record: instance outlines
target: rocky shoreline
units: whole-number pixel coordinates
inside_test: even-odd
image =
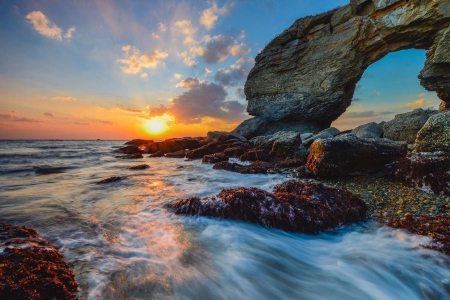
[[[335,187],[329,198],[346,193],[348,199],[358,198],[367,208],[366,217],[350,218],[351,222],[364,220],[370,218],[389,226],[406,229],[414,233],[427,235],[435,239],[432,248],[450,254],[450,228],[442,225],[450,221],[450,155],[448,151],[450,126],[450,113],[417,109],[411,112],[396,116],[394,120],[380,124],[370,123],[342,133],[337,128],[328,128],[316,134],[282,131],[270,135],[254,137],[248,140],[244,136],[231,132],[209,132],[206,137],[172,139],[159,142],[139,140],[130,141],[118,151],[134,157],[145,154],[151,157],[181,158],[190,160],[201,159],[203,163],[210,163],[214,169],[247,174],[265,174],[273,172],[287,172],[299,180],[294,184],[298,190],[290,190],[290,195],[279,195],[277,191],[270,193],[249,187],[232,190],[224,190],[215,197],[181,199],[168,204],[169,208],[177,214],[201,215],[235,219],[296,232],[315,233],[349,223],[345,214],[330,227],[325,220],[329,209],[335,214],[342,209],[337,205],[317,208],[321,201],[319,189],[313,189],[317,193],[300,196],[304,188],[311,190],[311,186]],[[315,230],[307,230],[299,215],[316,221]],[[406,132],[403,125],[419,120],[421,126],[413,126]],[[435,130],[443,132],[438,138],[434,137]],[[415,133],[414,144],[408,144]],[[229,158],[238,158],[230,163]],[[321,218],[317,218],[319,208]]]

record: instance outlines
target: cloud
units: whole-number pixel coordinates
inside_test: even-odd
[[[198,65],[197,64],[197,62],[185,51],[181,53],[178,53],[178,56],[183,58],[183,62],[185,65],[190,67]]]
[[[25,18],[33,25],[34,29],[40,33],[40,34],[53,39],[57,40],[62,41],[63,37],[63,31],[59,26],[54,23],[49,19],[40,11],[33,11],[28,13]],[[64,36],[67,40],[72,38],[72,33],[77,29],[73,26],[68,29],[68,31]]]
[[[365,111],[361,112],[352,112],[344,113],[343,116],[345,118],[364,118],[373,117],[375,116],[375,112],[373,111]]]
[[[76,101],[76,98],[75,98],[68,96],[58,96],[51,98],[51,100],[58,101]]]
[[[158,29],[161,33],[165,33],[167,31],[167,27],[164,23],[160,22],[158,24]]]
[[[192,35],[198,31],[198,28],[193,26],[191,21],[187,20],[183,20],[175,22],[171,28],[173,31],[180,32],[184,34],[189,36]]]
[[[86,125],[90,125],[90,123],[84,122],[83,122],[76,121],[72,123],[76,125],[81,125],[85,126]]]
[[[393,112],[389,111],[381,111],[383,112],[379,112],[376,114],[381,116],[384,115],[390,115],[395,114]]]
[[[71,39],[72,37],[73,31],[74,33],[76,29],[77,28],[73,26],[69,28],[67,32],[64,36],[66,39]]]
[[[213,71],[207,68],[204,69],[205,75],[211,74]]]
[[[380,96],[380,92],[376,91],[377,92],[373,92],[372,95],[372,96],[376,97]]]
[[[147,78],[148,76],[148,74],[146,73],[141,73],[140,78]]]
[[[127,108],[120,104],[119,104],[117,108],[116,108],[112,110],[116,110],[130,114],[143,114],[146,113],[139,109],[135,109]]]
[[[207,35],[202,39],[203,45],[191,50],[194,54],[199,56],[203,58],[206,63],[216,63],[224,61],[228,56],[232,55],[236,57],[241,57],[249,53],[250,50],[244,43],[238,44],[236,42],[232,37],[228,37],[220,34],[216,36],[211,37]]]
[[[0,118],[9,119],[16,122],[42,122],[42,121],[32,118],[22,117],[18,117],[11,114],[0,114]]]
[[[420,99],[413,102],[410,102],[406,104],[406,107],[412,108],[419,107],[423,107],[421,106],[432,104],[432,102],[425,99]]]
[[[190,89],[198,85],[200,82],[197,77],[192,77],[194,78],[187,78],[178,83],[175,87],[178,88],[186,88]]]
[[[182,74],[176,73],[173,75],[174,80],[175,79],[181,79],[182,78]]]
[[[152,31],[152,36],[153,38],[161,40],[160,36],[153,32]]]
[[[231,9],[232,4],[224,5],[223,7],[219,8],[215,0],[214,2],[213,0],[211,8],[206,9],[202,12],[202,16],[200,18],[200,23],[205,26],[208,30],[213,28],[214,24],[217,20],[219,15],[223,15],[227,13],[229,10],[230,7]]]
[[[164,59],[168,56],[167,52],[156,50],[152,51],[150,54],[146,54],[140,55],[140,51],[135,47],[131,47],[130,45],[126,45],[121,48],[123,49],[125,58],[117,60],[120,63],[124,65],[120,67],[125,74],[146,74],[141,70],[145,68],[151,69],[155,69],[161,62]]]
[[[106,125],[117,125],[117,123],[116,122],[106,121],[98,121],[98,123]]]
[[[165,114],[173,116],[177,122],[188,124],[200,123],[204,118],[208,117],[225,121],[240,121],[244,119],[245,106],[237,101],[226,101],[227,94],[223,86],[209,82],[200,82],[193,86],[187,91],[171,99],[171,105],[167,106],[161,105],[158,107],[149,109],[150,117],[161,116]]]
[[[54,114],[49,112],[45,112],[43,115],[50,117],[55,117],[55,115]]]
[[[230,86],[237,85],[241,80],[245,79],[250,71],[254,64],[254,60],[251,58],[240,58],[235,64],[230,66],[230,69],[219,69],[214,76],[214,80],[226,86]]]

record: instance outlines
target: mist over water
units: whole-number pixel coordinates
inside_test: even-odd
[[[282,175],[246,175],[211,169],[211,165],[179,159],[147,158],[136,160],[122,160],[115,158],[114,150],[122,145],[124,141],[0,141],[0,221],[30,226],[38,230],[42,236],[60,247],[67,261],[73,261],[81,299],[450,299],[450,261],[448,257],[420,246],[429,242],[428,238],[385,227],[373,222],[348,226],[318,235],[295,234],[240,222],[202,217],[175,216],[162,206],[171,200],[193,196],[212,196],[224,188],[253,186],[270,191],[274,185],[288,179]],[[111,176],[127,176],[126,180],[98,186],[96,182]],[[143,163],[151,165],[147,170],[133,171],[126,168]]]

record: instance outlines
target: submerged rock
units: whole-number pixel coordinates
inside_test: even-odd
[[[216,163],[229,160],[229,158],[226,154],[222,153],[214,153],[216,154],[206,155],[204,156],[202,160],[203,163]]]
[[[77,299],[76,294],[78,287],[74,273],[70,265],[65,262],[64,258],[52,244],[40,238],[35,230],[24,227],[14,226],[4,223],[0,223],[0,248],[5,247],[0,254],[0,299]]]
[[[236,163],[232,163],[224,161],[216,163],[213,167],[213,169],[220,170],[225,170],[238,173],[245,174],[267,174],[268,170],[274,168],[274,164],[268,162],[260,161],[254,161],[249,165],[243,165]]]
[[[450,255],[450,217],[440,216],[413,216],[409,215],[404,218],[394,218],[390,219],[388,225],[392,227],[397,228],[405,229],[415,234],[427,236],[434,240],[432,244],[424,246],[443,252],[448,255]]]
[[[431,116],[419,132],[418,131],[416,142],[415,140],[416,148],[416,152],[430,152],[441,151],[450,152],[450,111],[447,111]]]
[[[150,158],[159,157],[163,157],[164,155],[164,153],[160,151],[153,153],[148,156]]]
[[[143,170],[149,168],[149,165],[145,164],[140,164],[142,165],[138,165],[127,168],[130,170]]]
[[[184,150],[180,150],[178,151],[164,154],[165,157],[170,158],[184,158],[186,155],[186,151]]]
[[[418,188],[437,195],[445,195],[450,196],[450,155],[443,153],[418,153],[394,163],[392,167],[394,180],[404,183],[410,186]]]
[[[136,146],[133,145],[129,146],[123,147],[119,149],[118,150],[118,151],[125,154],[129,154],[142,153],[142,151]]]
[[[180,138],[168,139],[164,141],[151,143],[143,146],[140,148],[144,148],[144,153],[153,153],[162,152],[163,154],[176,152],[181,150],[190,149],[194,149],[200,147],[200,138],[194,138],[186,137],[184,138]]]
[[[397,141],[404,141],[410,144],[414,143],[416,139],[417,134],[419,131],[427,121],[430,117],[438,112],[435,110],[424,110],[419,108],[407,113],[397,114],[394,119],[383,124],[383,129],[384,133],[383,137],[389,139]]]
[[[113,176],[102,180],[96,183],[99,184],[104,184],[120,181],[124,179],[126,179],[126,177],[117,176]]]
[[[137,139],[133,139],[133,140],[126,142],[125,145],[132,145],[138,147],[141,145],[154,143],[154,141],[153,140]]]
[[[308,172],[316,176],[323,177],[331,177],[356,176],[377,173],[379,172],[384,173],[388,172],[386,165],[390,164],[405,157],[407,153],[407,143],[396,142],[386,139],[360,139],[352,134],[345,134],[334,138],[322,139],[318,139],[311,145],[307,163]]]
[[[233,219],[262,225],[267,227],[311,234],[315,234],[319,232],[353,222],[361,221],[365,219],[367,211],[366,205],[358,196],[344,190],[325,186],[319,183],[289,181],[274,187],[274,194],[255,188],[247,188],[225,189],[215,196],[202,198],[196,197],[171,202],[168,206],[177,214],[182,214],[217,217],[225,219]]]
[[[135,154],[131,154],[120,156],[116,156],[116,158],[127,159],[138,159],[143,158],[143,155],[140,153],[133,153]]]

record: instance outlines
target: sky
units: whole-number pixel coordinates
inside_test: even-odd
[[[273,38],[287,28],[298,18],[324,12],[336,7],[347,4],[349,0],[253,0],[215,1],[193,0],[180,1],[154,0],[143,1],[131,0],[122,1],[86,0],[69,1],[55,0],[12,1],[2,0],[0,4],[0,139],[118,139],[151,138],[159,139],[188,136],[204,136],[210,130],[231,131],[242,121],[251,117],[245,112],[246,104],[243,86],[257,54]],[[417,108],[437,107],[439,103],[435,93],[427,92],[420,86],[417,76],[425,62],[425,50],[407,50],[390,54],[367,69],[357,87],[352,104],[333,125],[342,130],[349,129],[368,122],[390,120],[397,114]]]

